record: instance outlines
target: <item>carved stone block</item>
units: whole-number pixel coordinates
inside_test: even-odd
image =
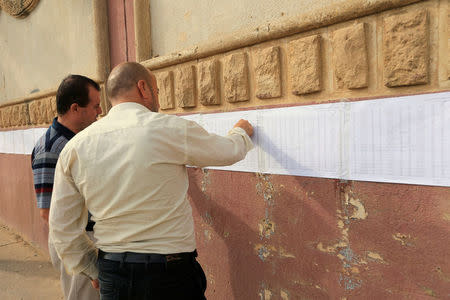
[[[173,72],[171,71],[165,71],[167,72],[162,72],[158,74],[157,78],[159,90],[159,97],[160,107],[162,110],[173,109],[174,107],[174,99],[173,76]]]
[[[260,51],[256,53],[255,58],[256,61],[255,66],[256,90],[256,97],[263,99],[275,98],[281,96],[281,72],[280,51],[280,47],[270,47]]]
[[[333,59],[334,65],[334,73],[337,85],[340,88],[345,88],[354,89],[363,88],[368,86],[368,60],[365,28],[367,24],[363,23],[343,28],[335,31],[332,36]]]
[[[47,114],[46,112],[44,100],[40,99],[39,100],[35,100],[30,103],[29,106],[29,112],[30,120],[31,124],[36,125],[44,124],[48,123],[47,119]]]
[[[226,100],[231,103],[245,101],[250,100],[249,93],[248,63],[246,53],[235,53],[227,56],[223,59],[224,67],[223,78],[224,76],[224,91]]]
[[[321,61],[321,38],[319,34],[291,41],[288,45],[289,73],[289,79],[291,86],[291,92],[295,95],[301,95],[319,91],[322,89],[321,68],[322,70]]]
[[[195,98],[195,66],[184,66],[175,71],[175,96],[178,102],[178,106],[183,108],[190,107],[196,107]]]
[[[216,58],[211,60],[199,63],[198,69],[199,75],[199,95],[200,103],[205,106],[210,105],[217,105],[221,103],[219,85],[219,62]]]
[[[429,43],[428,14],[426,10],[420,10],[399,15],[395,15],[388,17],[384,20],[383,45],[384,63],[384,84],[389,87],[424,84],[429,83],[429,73],[428,69],[429,61]]]
[[[45,117],[46,123],[52,123],[53,119],[57,116],[56,103],[56,97],[54,96],[52,97],[50,97],[43,99],[44,103],[45,113]]]
[[[20,126],[27,125],[29,124],[28,105],[25,103],[21,104],[19,104],[11,106],[12,110],[11,111],[11,126]]]
[[[3,126],[7,128],[12,126],[11,122],[12,112],[12,106],[7,106],[2,109],[2,114]]]

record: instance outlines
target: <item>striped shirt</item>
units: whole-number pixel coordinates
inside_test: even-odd
[[[60,153],[66,144],[75,134],[69,129],[58,122],[56,117],[52,124],[41,138],[37,142],[33,150],[31,157],[35,191],[37,200],[37,208],[50,208],[50,204],[53,187],[55,168]]]

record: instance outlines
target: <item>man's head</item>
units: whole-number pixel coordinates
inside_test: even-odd
[[[147,69],[139,63],[131,62],[126,62],[117,66],[111,71],[106,84],[106,89],[107,95],[113,106],[123,102],[134,102],[142,104],[152,111],[157,112],[159,108],[158,89],[155,76]]]
[[[62,81],[58,89],[56,97],[57,111],[60,118],[64,119],[66,123],[69,127],[77,132],[82,130],[88,126],[96,120],[98,115],[102,112],[100,105],[100,88],[98,84],[91,79],[81,75],[69,75]]]

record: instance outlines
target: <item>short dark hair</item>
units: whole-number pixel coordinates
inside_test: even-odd
[[[80,75],[74,75],[72,74],[63,79],[63,80],[59,86],[56,94],[57,112],[59,115],[63,115],[69,111],[70,107],[73,103],[77,103],[80,107],[86,107],[89,102],[89,91],[88,86],[90,85],[100,92],[100,86],[93,80],[87,77]]]

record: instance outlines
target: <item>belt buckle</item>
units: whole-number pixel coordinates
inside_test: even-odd
[[[166,259],[167,262],[181,260],[182,258],[182,257],[176,254],[167,254],[169,255],[165,255]]]

